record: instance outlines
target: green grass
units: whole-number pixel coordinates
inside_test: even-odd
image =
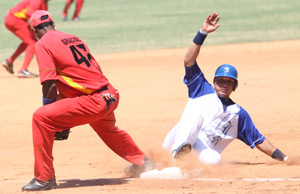
[[[234,43],[270,41],[279,40],[300,39],[300,1],[294,0],[212,0],[208,1],[192,0],[91,0],[85,1],[80,17],[81,17],[81,22],[74,22],[70,20],[65,22],[61,21],[61,12],[63,8],[65,0],[51,0],[49,3],[49,10],[56,24],[56,29],[62,31],[74,34],[78,36],[84,40],[94,54],[103,53],[154,49],[187,47],[209,13],[216,12],[220,14],[221,18],[220,23],[221,27],[206,40],[205,44],[210,45]],[[12,0],[10,1],[1,1],[0,6],[1,19],[0,34],[0,60],[7,58],[14,50],[20,41],[6,29],[3,23],[3,19],[9,8],[16,4],[19,0]],[[69,18],[74,10],[74,4],[70,9]]]

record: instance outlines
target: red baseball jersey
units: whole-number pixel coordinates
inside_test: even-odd
[[[40,75],[40,81],[41,83],[47,80],[58,80],[57,85],[60,94],[65,97],[73,97],[86,94],[90,94],[101,88],[109,83],[108,79],[103,74],[99,65],[91,54],[89,49],[85,43],[79,38],[73,35],[55,30],[50,30],[36,43],[35,48],[36,56],[39,67]]]
[[[13,8],[9,10],[9,13],[14,16],[27,21],[30,18],[34,11],[39,10],[46,10],[48,9],[48,5],[47,4],[48,0],[46,2],[46,3],[42,0],[23,0],[14,7]]]

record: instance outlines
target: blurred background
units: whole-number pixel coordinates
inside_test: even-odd
[[[215,37],[208,39],[205,44],[210,45],[234,43],[300,39],[300,1],[292,0],[219,0],[211,0],[207,1],[199,0],[94,0],[85,0],[80,15],[80,21],[74,21],[71,19],[75,8],[76,2],[73,3],[69,9],[68,20],[62,21],[62,12],[65,4],[65,0],[50,0],[48,4],[49,11],[56,25],[56,29],[62,31],[76,35],[85,41],[94,55],[96,54],[129,51],[188,47],[191,40],[201,26],[204,19],[209,13],[216,12],[221,16],[220,22],[222,30],[218,30],[218,34],[210,34]],[[5,28],[3,20],[9,9],[16,5],[20,0],[0,1],[0,61],[6,59],[14,50],[21,41]]]

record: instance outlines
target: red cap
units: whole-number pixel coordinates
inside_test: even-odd
[[[53,21],[49,12],[44,10],[38,10],[34,12],[31,16],[30,23],[31,21],[31,27],[33,28],[43,23],[50,22],[48,21]]]

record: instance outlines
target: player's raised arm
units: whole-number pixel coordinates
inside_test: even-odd
[[[207,17],[203,23],[201,28],[197,33],[194,39],[193,38],[193,42],[189,48],[184,59],[184,63],[186,67],[190,67],[190,66],[194,65],[195,62],[199,54],[201,46],[203,43],[207,35],[208,34],[216,30],[220,25],[218,22],[220,18],[218,14],[216,13],[212,13]]]

